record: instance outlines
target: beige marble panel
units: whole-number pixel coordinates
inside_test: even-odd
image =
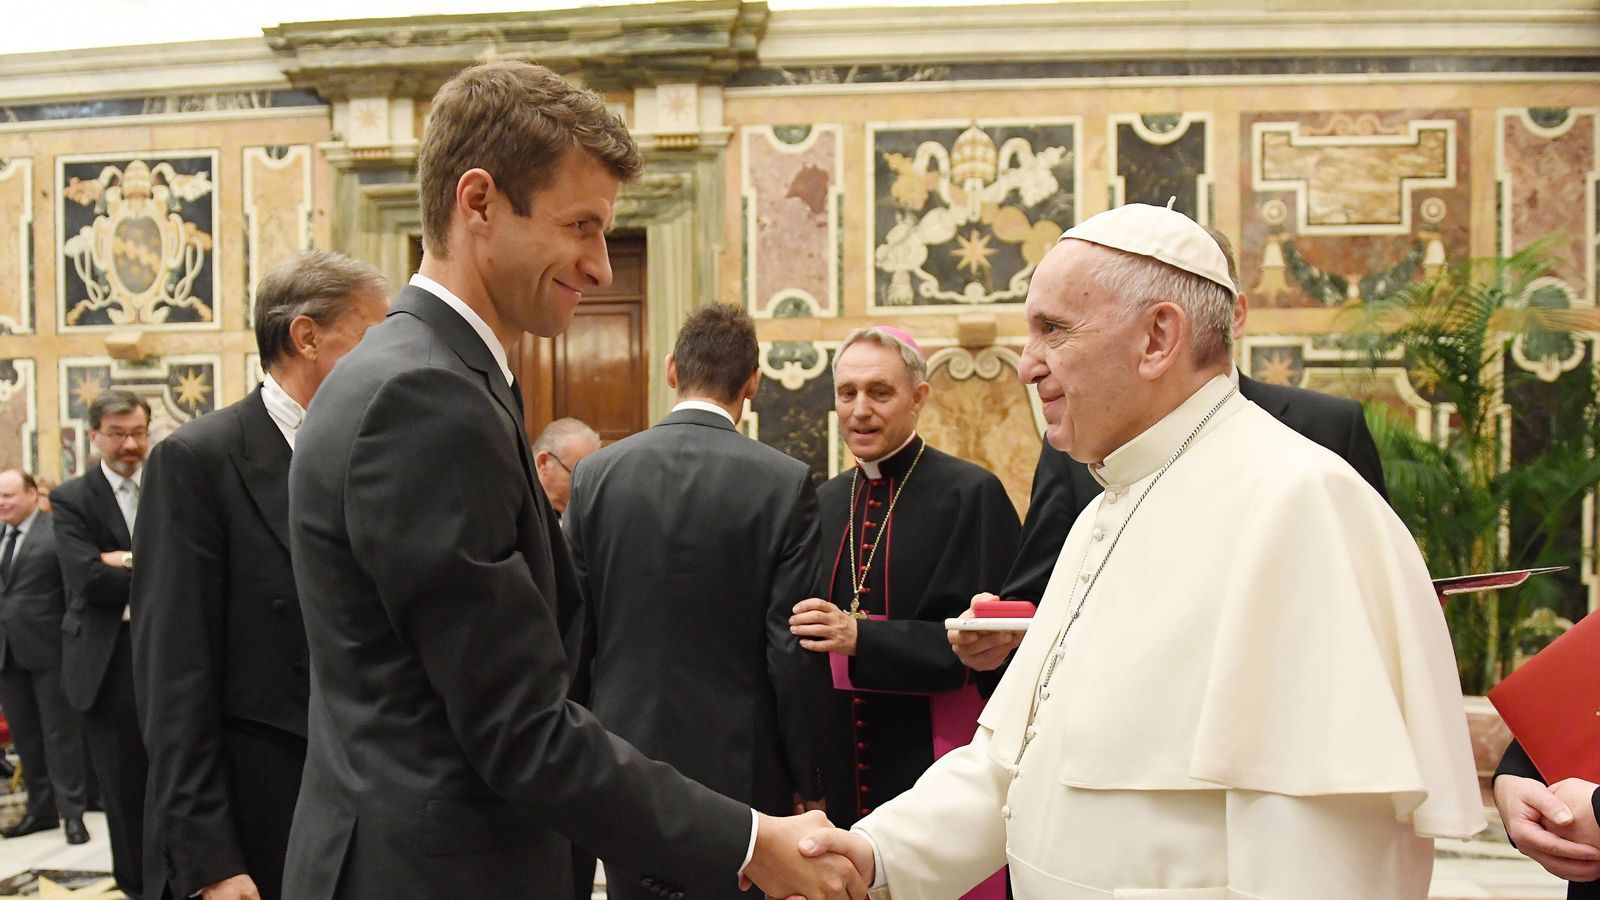
[[[243,211],[246,234],[246,291],[248,299],[244,326],[250,327],[254,317],[255,288],[262,276],[274,265],[298,251],[309,247],[311,242],[312,186],[311,146],[303,145],[248,147],[243,150]]]
[[[930,396],[918,423],[919,432],[935,447],[988,469],[999,477],[1020,516],[1025,514],[1042,443],[1028,391],[1017,378],[1014,353],[1005,348],[989,348],[974,354],[958,347],[938,351],[930,357]]]
[[[32,331],[32,262],[30,242],[33,217],[33,159],[24,157],[7,160],[0,157],[0,331],[18,334]]]

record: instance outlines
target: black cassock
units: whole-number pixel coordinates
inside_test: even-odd
[[[970,675],[949,646],[943,621],[966,611],[974,593],[998,590],[1016,554],[1020,530],[1018,515],[1000,481],[989,471],[928,446],[911,470],[924,443],[920,436],[879,465],[879,479],[869,479],[859,467],[835,477],[818,489],[823,554],[833,562],[829,601],[848,612],[852,598],[849,516],[855,516],[855,568],[859,574],[882,528],[885,536],[867,572],[860,609],[888,619],[860,621],[856,655],[848,659],[851,690],[835,690],[831,749],[826,760],[827,812],[833,823],[846,828],[874,807],[909,789],[934,760],[930,694],[963,689]],[[905,485],[886,523],[892,498]],[[851,511],[852,478],[855,482],[855,508]]]

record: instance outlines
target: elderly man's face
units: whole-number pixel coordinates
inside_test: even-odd
[[[542,451],[537,454],[535,461],[536,473],[552,506],[559,515],[564,513],[570,501],[572,470],[580,460],[598,450],[600,446],[596,440],[581,438],[573,438],[564,442],[557,453]]]
[[[844,439],[852,454],[858,459],[875,461],[895,451],[909,439],[915,428],[918,415],[929,392],[927,382],[914,386],[899,351],[880,344],[859,341],[847,348],[837,361],[835,369],[835,406]]]
[[[1123,320],[1120,301],[1100,287],[1093,271],[1103,251],[1082,241],[1068,240],[1053,248],[1033,274],[1025,309],[1030,333],[1018,373],[1024,382],[1036,385],[1047,424],[1046,437],[1051,446],[1084,463],[1098,462],[1136,435],[1144,396],[1137,370],[1143,338],[1142,315]]]

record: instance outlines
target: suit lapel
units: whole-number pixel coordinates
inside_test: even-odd
[[[103,520],[109,522],[112,533],[120,548],[131,548],[131,537],[120,506],[105,475],[100,462],[96,461],[87,475],[89,486],[96,502],[100,507],[100,515]]]
[[[479,335],[465,319],[438,297],[416,285],[407,285],[396,298],[389,315],[411,314],[428,324],[467,366],[483,376],[485,387],[514,425],[518,440],[518,448],[526,479],[536,494],[543,495],[533,465],[533,458],[520,405],[489,349]]]
[[[261,516],[286,552],[289,548],[287,481],[291,452],[282,434],[267,412],[258,388],[240,402],[237,410],[244,444],[230,456]]]

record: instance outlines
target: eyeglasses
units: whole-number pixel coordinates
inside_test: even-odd
[[[572,474],[572,469],[557,455],[551,452],[550,457],[555,461],[570,475]]]
[[[130,438],[138,442],[145,442],[150,435],[146,428],[127,432],[106,430],[98,433],[116,445],[121,445]]]

